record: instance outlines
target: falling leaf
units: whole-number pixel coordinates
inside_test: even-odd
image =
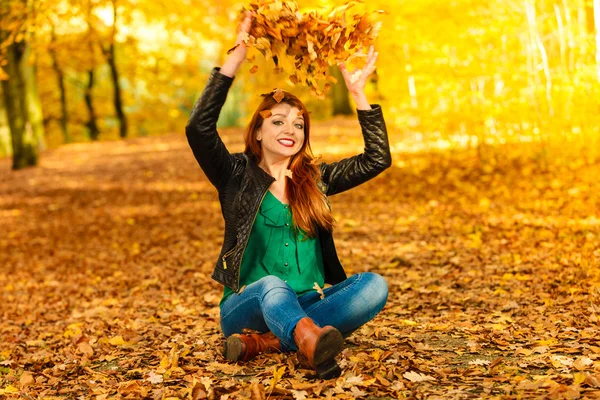
[[[258,65],[254,65],[249,71],[250,74],[255,74],[258,70]]]
[[[277,103],[279,103],[284,99],[285,95],[284,91],[283,90],[278,88],[279,89],[276,89],[273,95],[273,97]]]
[[[335,79],[326,74],[329,66],[340,62],[355,63],[355,59],[364,59],[365,55],[358,51],[361,46],[369,46],[378,37],[381,21],[373,22],[375,14],[357,13],[359,1],[350,0],[343,6],[336,7],[327,12],[312,11],[302,14],[295,1],[279,1],[251,0],[239,17],[240,23],[248,9],[254,12],[253,24],[246,42],[249,47],[257,50],[267,59],[273,60],[276,72],[286,71],[293,84],[308,86],[313,94],[320,96],[329,89]],[[358,69],[352,75],[355,80],[363,73]],[[321,91],[318,84],[324,81],[330,81]]]

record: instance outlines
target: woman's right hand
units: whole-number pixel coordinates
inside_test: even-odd
[[[220,72],[225,75],[233,77],[245,59],[247,54],[248,45],[245,43],[248,37],[252,24],[252,12],[247,11],[244,19],[240,25],[235,45],[228,53],[229,55],[222,67]]]

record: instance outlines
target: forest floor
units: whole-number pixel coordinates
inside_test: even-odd
[[[337,223],[335,234],[338,252],[348,274],[371,270],[384,276],[390,285],[388,304],[376,318],[347,339],[339,360],[344,375],[337,379],[323,382],[298,366],[294,354],[267,354],[248,363],[232,364],[223,359],[218,306],[223,288],[209,278],[220,249],[223,226],[217,195],[198,167],[182,134],[120,141],[68,145],[43,154],[38,168],[10,172],[10,159],[0,160],[0,397],[33,399],[78,398],[284,399],[337,398],[343,399],[450,398],[600,398],[600,161],[580,157],[567,164],[548,156],[544,162],[516,155],[519,148],[496,149],[484,164],[473,151],[394,153],[394,166],[363,186],[330,198]],[[361,150],[358,126],[341,123],[317,125],[313,148],[328,162]],[[240,130],[221,131],[231,151],[241,151]]]

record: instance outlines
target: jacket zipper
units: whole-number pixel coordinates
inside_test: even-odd
[[[223,266],[226,271],[227,268],[227,264],[225,258],[234,251],[236,246],[235,246],[230,250],[228,251],[222,256]]]
[[[265,189],[255,213],[251,226],[253,226],[261,205],[265,197],[269,187],[272,183],[271,181]],[[226,262],[225,257],[232,253],[235,249],[236,245],[232,249],[225,253],[222,257],[223,265],[224,269],[227,269],[227,265]],[[240,259],[241,261],[245,252],[250,235],[249,233],[244,244],[244,248]],[[239,269],[238,267],[237,279],[238,285],[239,286],[240,274],[241,264]],[[238,290],[236,293],[239,291],[239,287]]]

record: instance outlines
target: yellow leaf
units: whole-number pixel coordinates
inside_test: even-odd
[[[69,325],[63,335],[67,338],[82,334],[81,327],[84,323],[75,323]]]
[[[0,389],[0,394],[11,394],[19,392],[19,389],[11,385],[9,385],[4,388],[5,389]]]
[[[379,349],[375,349],[371,354],[371,355],[377,362],[380,359],[383,353],[383,350]]]
[[[418,323],[414,321],[410,320],[403,319],[405,320],[401,320],[401,324],[402,323],[409,326],[414,326],[418,325]]]
[[[582,372],[577,372],[573,374],[574,380],[573,379],[573,384],[578,385],[584,382],[586,378],[586,374]]]
[[[273,378],[271,379],[270,384],[269,391],[273,391],[276,385],[283,376],[285,372],[286,366],[282,366],[282,367],[278,369],[274,366],[273,374]]]
[[[125,342],[122,336],[120,335],[114,337],[109,340],[109,343],[113,345],[118,346],[128,345],[130,343]]]

